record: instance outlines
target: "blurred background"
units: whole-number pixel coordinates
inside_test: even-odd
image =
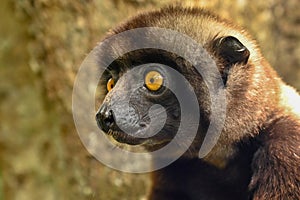
[[[34,200],[41,199],[45,200],[76,199],[89,200],[93,199],[108,200],[143,200],[150,184],[148,174],[130,174],[118,172],[103,166],[88,153],[81,143],[75,129],[72,116],[71,101],[73,82],[80,64],[88,53],[101,39],[108,30],[125,19],[141,11],[164,6],[177,1],[170,0],[22,0],[0,0],[0,200]],[[245,0],[181,0],[181,4],[189,6],[200,6],[210,9],[224,17],[228,18],[245,27],[259,43],[265,56],[286,82],[300,90],[300,0],[273,0],[255,1]]]

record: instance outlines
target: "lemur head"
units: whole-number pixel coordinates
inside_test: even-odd
[[[210,96],[210,92],[202,76],[193,64],[180,55],[160,49],[147,48],[132,51],[120,56],[106,69],[100,84],[105,92],[105,96],[96,116],[97,123],[102,130],[119,142],[131,145],[143,145],[150,150],[156,149],[170,142],[175,136],[179,128],[182,117],[181,104],[171,88],[189,93],[194,91],[201,118],[197,121],[199,125],[196,138],[191,148],[199,149],[210,123],[211,107],[212,102]],[[255,104],[255,99],[263,97],[260,87],[262,83],[258,84],[254,78],[254,72],[261,61],[260,54],[252,40],[242,31],[230,23],[200,9],[183,9],[171,7],[157,11],[141,14],[118,27],[111,32],[108,38],[124,31],[145,27],[157,27],[175,31],[187,35],[201,45],[205,51],[196,55],[199,59],[213,61],[217,67],[217,72],[211,72],[211,77],[221,77],[222,84],[219,89],[224,90],[227,96],[227,114],[220,144],[230,138],[231,141],[243,137],[245,132],[256,128],[261,120],[251,115],[247,116],[243,114],[251,108],[254,113],[262,111]],[[158,36],[150,40],[164,43],[163,39]],[[263,73],[257,71],[256,78],[264,77]],[[134,41],[128,40],[121,45],[129,45]],[[188,110],[193,114],[194,108],[188,105]],[[188,54],[196,54],[191,50],[186,50]],[[181,80],[177,73],[181,74],[185,78]],[[191,105],[196,102],[189,101],[188,97],[187,103]],[[239,124],[238,120],[242,120],[244,124]],[[189,138],[187,130],[185,138]],[[203,62],[201,67],[208,62]],[[193,119],[193,115],[187,117]],[[249,94],[249,90],[254,91]]]

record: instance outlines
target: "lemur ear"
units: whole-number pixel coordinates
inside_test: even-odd
[[[250,54],[249,50],[236,38],[232,36],[224,36],[226,37],[217,38],[213,43],[214,52],[215,52],[217,57],[221,59],[223,63],[223,67],[220,72],[223,80],[224,86],[226,86],[231,67],[235,64],[240,64],[244,65],[247,64]]]
[[[216,51],[217,55],[223,58],[226,63],[227,66],[230,66],[234,64],[246,64],[248,61],[250,54],[249,50],[236,38],[232,36],[227,36],[216,39],[214,42],[214,47]]]

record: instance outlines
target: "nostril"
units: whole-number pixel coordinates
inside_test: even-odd
[[[100,128],[105,132],[108,132],[110,128],[114,125],[115,121],[114,117],[113,112],[112,110],[107,110],[107,107],[101,107],[99,111],[97,112],[96,116],[96,120],[99,127]]]
[[[112,110],[110,110],[104,114],[107,116],[105,117],[104,122],[107,127],[111,127],[114,123],[115,122]]]

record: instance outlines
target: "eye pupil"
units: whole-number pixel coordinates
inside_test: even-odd
[[[154,78],[150,78],[150,83],[154,83],[155,79],[154,81]]]

